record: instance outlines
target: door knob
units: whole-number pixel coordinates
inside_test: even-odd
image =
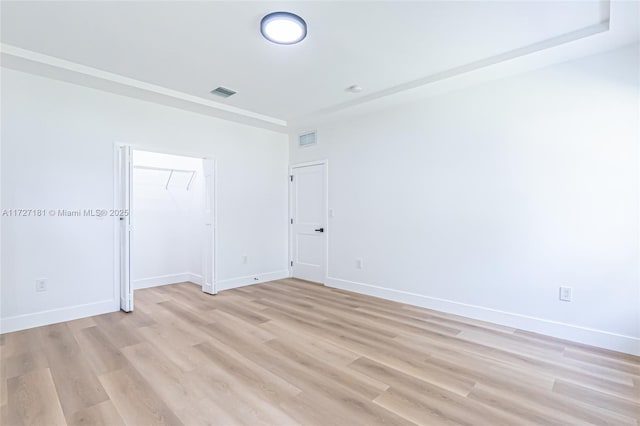
[[[315,229],[314,231],[319,232],[324,232],[324,228],[317,228],[319,229]]]

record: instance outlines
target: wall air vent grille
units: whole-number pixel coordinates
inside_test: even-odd
[[[211,91],[212,94],[225,98],[227,98],[235,94],[236,94],[236,92],[227,88],[221,87],[217,87],[217,88]]]
[[[299,138],[299,146],[301,147],[305,147],[317,144],[317,135],[315,131],[311,132],[306,132],[300,135]]]

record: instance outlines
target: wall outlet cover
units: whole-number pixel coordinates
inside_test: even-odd
[[[559,298],[562,301],[566,301],[568,302],[572,300],[572,288],[570,287],[560,287]]]
[[[38,292],[42,292],[47,290],[47,283],[46,279],[37,279],[36,282],[36,291]]]

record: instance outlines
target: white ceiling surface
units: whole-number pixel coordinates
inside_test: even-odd
[[[158,96],[175,96],[181,102],[199,104],[199,108],[212,108],[281,126],[289,122],[340,110],[430,85],[437,81],[529,55],[539,59],[524,61],[518,72],[550,62],[566,60],[576,54],[585,55],[635,42],[639,40],[638,2],[606,1],[502,1],[348,2],[344,1],[248,2],[6,2],[1,3],[3,65],[17,67],[11,56],[28,58],[32,69],[40,61],[48,67],[72,68],[93,78],[117,81],[143,91],[156,91]],[[266,42],[258,32],[261,16],[276,10],[287,10],[301,15],[308,22],[308,38],[298,45],[282,46]],[[208,93],[219,85],[238,91],[236,95],[223,100]],[[348,93],[343,89],[356,83],[365,89],[359,94]],[[555,50],[556,54],[544,60],[534,51]]]

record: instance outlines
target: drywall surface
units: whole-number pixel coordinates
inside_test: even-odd
[[[278,276],[287,274],[287,175],[288,151],[286,135],[264,130],[3,68],[2,73],[2,208],[57,210],[109,209],[114,207],[114,143],[127,143],[141,149],[200,157],[213,157],[216,162],[216,263],[215,280],[225,289],[247,276]],[[115,292],[115,218],[45,216],[41,217],[2,217],[2,327],[4,331],[117,309],[117,296]],[[35,279],[47,278],[47,292],[35,292]]]
[[[201,284],[203,247],[205,229],[203,212],[204,208],[203,165],[202,159],[156,153],[147,151],[133,150],[132,196],[131,271],[131,277],[134,288],[143,288],[186,281],[194,281]]]
[[[640,353],[639,216],[639,62],[637,45],[553,66],[349,120],[318,123],[318,146],[298,148],[296,131],[291,133],[290,156],[292,164],[321,159],[329,159],[329,208],[334,214],[327,225],[329,238],[328,284],[625,351]],[[573,287],[573,301],[559,301],[559,286]],[[356,259],[363,259],[363,269],[356,268]]]

